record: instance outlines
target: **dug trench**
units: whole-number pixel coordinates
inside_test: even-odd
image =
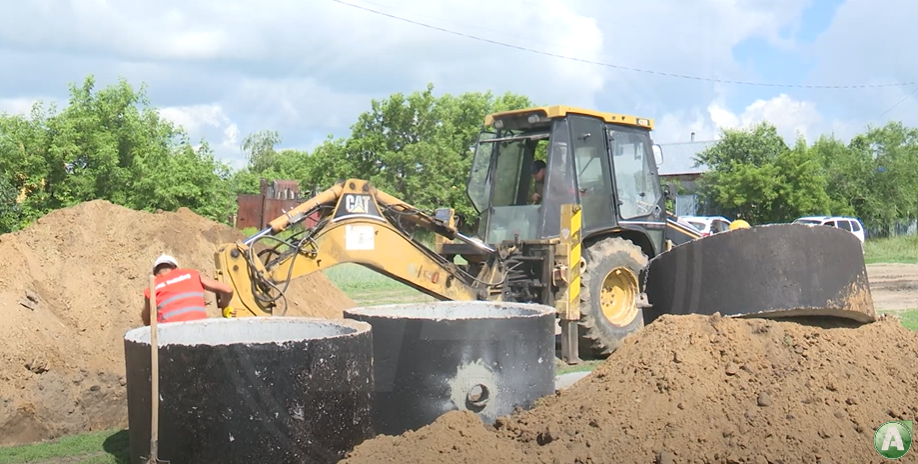
[[[52,212],[22,231],[0,236],[0,256],[5,257],[0,272],[0,445],[20,444],[61,436],[127,425],[123,336],[127,330],[141,325],[140,311],[152,261],[163,252],[174,255],[181,265],[212,276],[217,245],[244,237],[240,231],[197,215],[185,208],[175,212],[150,213],[134,211],[99,200]],[[289,316],[341,317],[341,311],[355,304],[321,274],[293,281],[287,293]],[[208,311],[211,316],[220,316],[212,296],[208,294]]]
[[[586,379],[541,401],[535,408],[499,418],[495,425],[487,425],[469,412],[449,412],[429,426],[397,436],[380,436],[358,445],[342,463],[350,464],[381,463],[421,464],[490,462],[539,463],[774,463],[885,462],[873,448],[874,431],[886,421],[918,419],[918,334],[903,328],[895,317],[882,316],[878,322],[857,327],[809,325],[804,321],[781,321],[688,315],[662,317],[628,340]],[[917,462],[918,456],[912,452],[900,461]]]

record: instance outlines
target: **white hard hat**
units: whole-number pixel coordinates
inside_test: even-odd
[[[154,261],[153,268],[154,272],[157,267],[163,264],[169,264],[175,267],[178,267],[178,264],[175,258],[171,256],[166,254],[162,254]]]

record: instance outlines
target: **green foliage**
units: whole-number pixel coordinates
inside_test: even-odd
[[[700,154],[695,160],[706,165],[712,170],[703,176],[699,183],[703,195],[720,213],[755,223],[786,222],[802,215],[829,213],[831,200],[826,192],[826,181],[822,168],[814,153],[807,148],[805,141],[801,137],[793,148],[789,148],[778,134],[774,125],[762,123],[748,130],[725,130],[721,141]]]
[[[285,150],[277,151],[275,147],[283,141],[277,131],[263,130],[258,132],[251,134],[244,139],[241,147],[246,156],[247,166],[233,174],[230,187],[234,196],[241,193],[258,194],[260,179],[264,178],[269,182],[276,180],[289,179],[298,181],[302,190],[307,191],[311,190],[315,184],[312,180],[313,158],[306,151],[292,150]]]
[[[786,146],[773,125],[764,122],[746,130],[726,130],[721,141],[698,156],[696,160],[707,165],[712,170],[700,181],[702,197],[719,214],[743,218],[754,223],[788,222],[805,215],[834,215],[857,216],[870,229],[882,235],[899,224],[915,220],[918,203],[918,131],[893,122],[854,137],[848,145],[833,137],[821,136],[810,146],[800,137],[793,148]]]
[[[143,86],[136,90],[125,80],[96,91],[94,77],[88,76],[81,86],[71,85],[69,106],[58,114],[53,106],[47,110],[38,102],[29,117],[0,115],[0,173],[13,190],[26,193],[18,205],[19,227],[52,210],[96,199],[104,199],[129,208],[150,211],[157,209],[174,210],[183,206],[212,219],[223,220],[231,213],[232,199],[226,185],[230,168],[215,159],[206,142],[194,148],[183,131],[160,117],[156,108],[150,106]],[[4,219],[3,230],[13,229]]]
[[[435,98],[432,83],[423,91],[406,95],[397,93],[384,100],[371,102],[370,110],[359,116],[348,139],[328,139],[312,153],[311,178],[322,188],[326,188],[337,180],[352,177],[368,179],[379,188],[424,210],[431,211],[439,207],[452,207],[459,213],[471,216],[474,212],[466,194],[466,181],[471,164],[472,146],[487,114],[532,106],[532,102],[526,97],[509,93],[495,97],[489,92],[469,92],[456,96],[448,94]]]
[[[17,201],[18,193],[11,180],[3,175],[0,179],[0,233],[4,233],[13,231],[17,229],[21,220],[21,208]]]

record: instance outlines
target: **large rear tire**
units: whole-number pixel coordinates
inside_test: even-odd
[[[625,338],[644,327],[643,309],[637,304],[640,293],[639,276],[649,260],[641,249],[632,242],[618,237],[602,239],[587,249],[584,257],[585,265],[581,272],[581,288],[580,355],[606,357],[621,346]]]

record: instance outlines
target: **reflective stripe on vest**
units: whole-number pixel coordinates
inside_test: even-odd
[[[187,292],[168,297],[165,301],[157,305],[157,309],[159,317],[159,322],[171,322],[206,318],[205,296],[205,292]],[[192,306],[185,306],[190,303]],[[186,302],[182,300],[192,300]]]
[[[207,318],[206,308],[205,291],[200,281],[200,277],[197,271],[189,269],[178,269],[158,278],[156,286],[157,300],[157,322],[176,322],[197,320]]]

